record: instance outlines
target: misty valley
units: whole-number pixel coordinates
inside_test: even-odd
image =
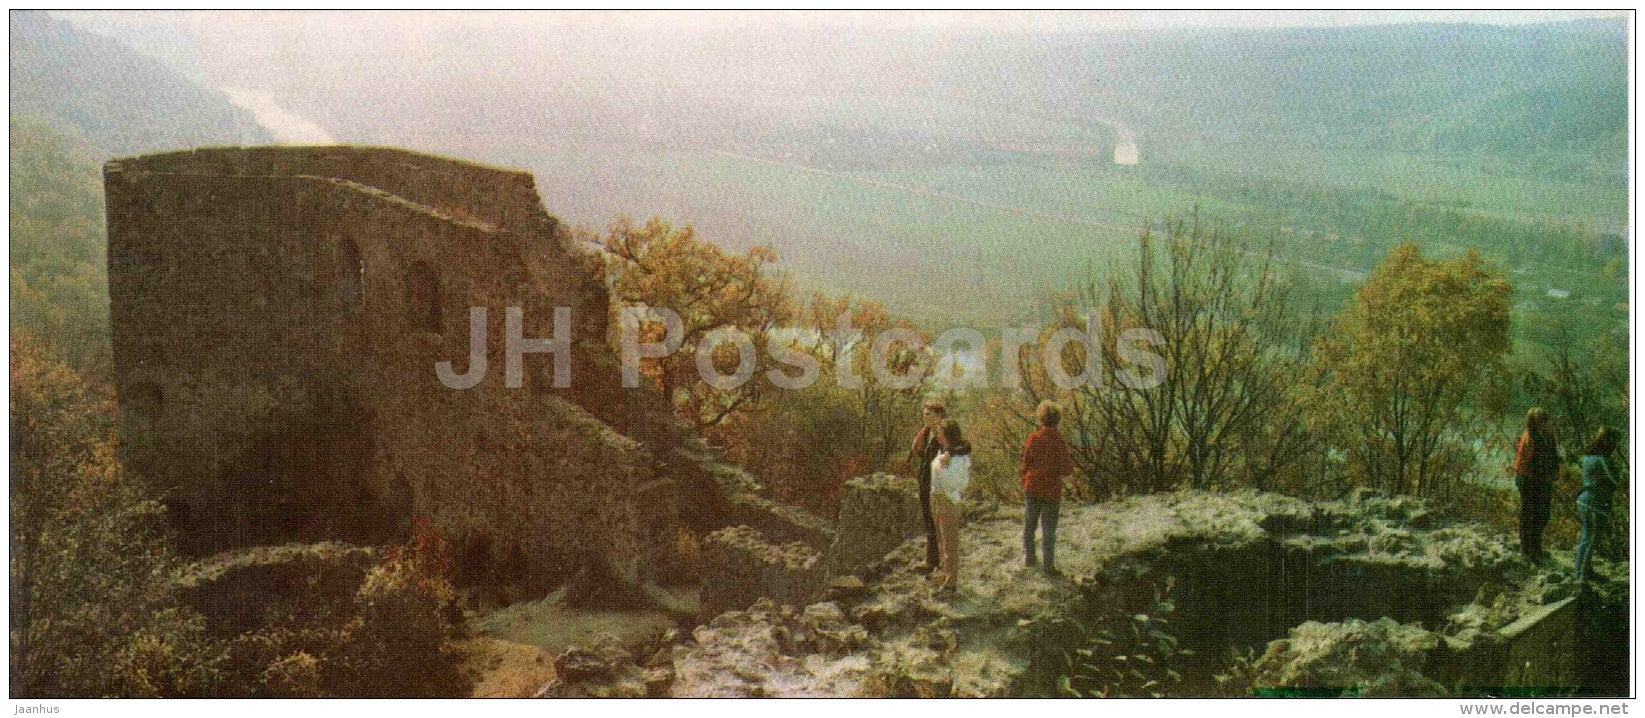
[[[11,682],[13,698],[1325,697],[1584,698],[1627,696],[1631,683],[1631,20],[1626,11],[1176,11],[1061,12],[460,12],[16,11],[10,14]]]

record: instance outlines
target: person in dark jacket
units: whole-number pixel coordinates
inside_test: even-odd
[[[1590,441],[1580,457],[1582,476],[1582,489],[1577,498],[1577,511],[1581,524],[1581,531],[1574,558],[1574,578],[1579,582],[1593,576],[1589,563],[1594,546],[1608,531],[1613,505],[1613,498],[1620,481],[1610,466],[1610,457],[1615,451],[1619,443],[1618,433],[1609,427],[1601,427]]]
[[[1518,441],[1513,468],[1521,501],[1519,523],[1519,530],[1522,554],[1534,560],[1546,559],[1548,555],[1542,546],[1542,535],[1550,519],[1552,486],[1558,475],[1560,462],[1556,440],[1548,423],[1548,413],[1538,406],[1527,411],[1524,431]]]
[[[939,544],[931,504],[932,476],[932,462],[941,451],[940,433],[946,416],[946,407],[941,401],[932,400],[922,403],[922,427],[917,434],[911,447],[909,459],[915,464],[923,524],[926,538],[926,561],[923,571],[928,574],[936,571],[939,565]]]
[[[1055,563],[1056,529],[1064,478],[1072,473],[1073,466],[1069,447],[1059,432],[1061,409],[1057,404],[1045,400],[1038,407],[1036,413],[1040,426],[1025,439],[1019,472],[1025,499],[1025,514],[1023,536],[1026,566],[1032,567],[1039,564],[1048,576],[1058,575]],[[1037,561],[1035,546],[1035,528],[1040,528],[1040,536],[1043,547],[1043,563]]]

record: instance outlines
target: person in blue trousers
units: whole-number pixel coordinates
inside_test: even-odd
[[[1615,491],[1620,483],[1609,459],[1619,444],[1619,433],[1609,427],[1601,427],[1590,441],[1580,457],[1582,477],[1582,489],[1577,499],[1577,511],[1581,524],[1581,531],[1574,558],[1574,577],[1579,582],[1595,577],[1589,565],[1595,544],[1608,532]]]

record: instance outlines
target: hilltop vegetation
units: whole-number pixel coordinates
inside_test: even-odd
[[[222,94],[196,84],[156,60],[143,56],[118,41],[88,32],[40,11],[10,13],[11,108],[13,116],[21,114],[74,134],[109,157],[210,144],[258,144],[271,140],[247,112],[231,105]]]
[[[50,348],[96,374],[107,369],[109,340],[106,252],[100,169],[96,151],[56,133],[41,123],[14,116],[10,124],[11,180],[10,207],[10,295],[13,332],[27,332],[49,340]]]
[[[114,433],[101,163],[114,156],[208,144],[267,143],[269,136],[202,79],[257,88],[346,141],[403,145],[531,169],[550,212],[566,219],[619,300],[681,308],[690,342],[725,327],[746,331],[758,345],[757,381],[729,390],[701,381],[694,349],[644,363],[642,374],[704,436],[784,502],[832,514],[848,478],[903,466],[923,397],[945,395],[977,449],[972,499],[1017,502],[1017,452],[1039,399],[1061,399],[1079,470],[1067,486],[1071,504],[1188,490],[1212,516],[1242,488],[1333,498],[1367,486],[1508,527],[1513,520],[1495,461],[1527,405],[1549,406],[1565,447],[1627,419],[1628,346],[1626,22],[1602,21],[1517,27],[1427,25],[1319,30],[987,34],[914,31],[697,33],[638,43],[616,31],[431,26],[427,39],[275,23],[254,41],[202,45],[191,76],[43,12],[11,15],[12,607],[13,684],[29,695],[341,695],[463,691],[450,651],[456,602],[449,549],[425,531],[397,550],[312,550],[318,563],[349,555],[346,587],[266,597],[253,624],[226,632],[180,598],[210,580],[176,553],[159,497],[120,465]],[[838,385],[843,370],[867,377],[872,347],[827,335],[841,313],[868,336],[896,327],[927,340],[952,325],[1088,328],[1087,312],[1105,334],[1144,326],[1165,332],[1170,383],[1155,394],[1053,386],[1042,356],[1018,356],[1025,389],[954,391],[938,383]],[[782,350],[817,361],[823,379],[800,391],[769,390],[770,356]],[[988,513],[986,568],[1003,587],[1016,524]],[[1075,375],[1089,366],[1111,382],[1130,363],[1073,349],[1058,358]],[[889,659],[874,667],[885,694],[923,691]],[[937,357],[904,346],[889,357],[895,371],[935,368]],[[923,593],[906,566],[892,572],[898,601]],[[1113,165],[1114,145],[1136,139],[1141,165]],[[1573,518],[1561,514],[1549,531],[1556,544],[1574,539]],[[737,355],[724,344],[707,360],[727,374]],[[910,622],[921,640],[955,638]],[[255,550],[215,565],[257,565]],[[1082,506],[1074,516],[1104,516],[1107,506]],[[1076,676],[1081,692],[1111,690]],[[1035,577],[1029,594],[1054,591]]]
[[[223,98],[113,40],[91,34],[41,12],[17,12],[10,15],[11,48],[10,147],[11,192],[9,198],[11,327],[44,340],[45,349],[67,360],[96,380],[108,369],[108,305],[101,163],[115,156],[200,145],[267,142],[270,138],[243,112]]]

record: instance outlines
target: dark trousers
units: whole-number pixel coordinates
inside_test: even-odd
[[[1047,500],[1028,496],[1025,502],[1025,516],[1023,534],[1023,542],[1027,563],[1036,563],[1035,536],[1036,527],[1040,529],[1043,552],[1043,568],[1049,571],[1055,569],[1055,553],[1056,531],[1060,502],[1056,500]]]
[[[931,504],[932,479],[928,472],[922,470],[919,480],[918,486],[922,517],[926,540],[926,567],[934,569],[939,565],[939,544]]]
[[[1519,491],[1521,500],[1519,522],[1519,532],[1522,552],[1529,556],[1539,556],[1542,552],[1542,537],[1551,515],[1551,481],[1523,476],[1516,476],[1516,485]]]

